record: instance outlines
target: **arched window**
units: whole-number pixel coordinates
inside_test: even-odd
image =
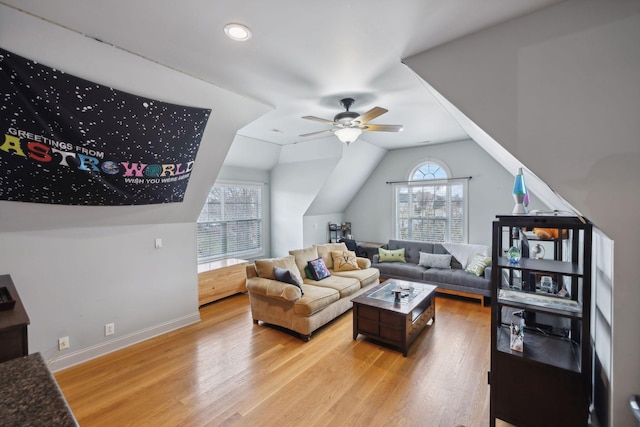
[[[445,179],[449,178],[449,173],[448,168],[444,164],[434,160],[430,160],[425,162],[421,163],[415,167],[410,175],[409,180],[412,181],[426,180],[437,179],[435,180]]]
[[[421,162],[411,169],[408,181],[394,184],[395,204],[395,238],[403,240],[413,240],[433,242],[456,242],[461,243],[467,241],[467,178],[457,179],[451,178],[450,170],[443,162],[432,159]]]

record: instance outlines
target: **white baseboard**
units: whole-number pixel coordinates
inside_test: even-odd
[[[152,338],[200,321],[200,313],[198,311],[191,314],[160,324],[96,345],[49,360],[47,364],[53,373],[107,354]]]

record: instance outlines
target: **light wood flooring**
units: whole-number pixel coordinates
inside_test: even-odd
[[[352,311],[348,312],[314,334],[308,343],[273,327],[252,324],[247,294],[241,294],[201,307],[201,322],[59,372],[55,376],[81,426],[333,426],[489,426],[489,388],[487,381],[490,359],[490,309],[477,303],[444,297],[437,297],[436,323],[424,330],[410,348],[406,358],[399,352],[359,336],[357,340],[352,340]]]

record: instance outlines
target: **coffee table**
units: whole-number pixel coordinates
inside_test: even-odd
[[[435,292],[438,286],[395,279],[389,279],[371,290],[353,299],[353,340],[357,339],[358,333],[400,349],[406,358],[409,346],[430,321],[435,322]]]

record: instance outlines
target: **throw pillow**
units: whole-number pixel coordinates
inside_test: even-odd
[[[294,285],[300,288],[302,295],[304,295],[301,284],[296,276],[289,270],[277,267],[274,267],[274,272],[275,280],[286,283]]]
[[[406,262],[405,257],[405,248],[395,249],[397,250],[390,250],[379,248],[379,262]]]
[[[351,251],[332,251],[333,267],[333,271],[345,271],[358,270],[360,269],[357,262],[355,252]]]
[[[254,262],[258,277],[275,280],[274,271],[274,267],[277,267],[289,270],[302,282],[302,278],[297,267],[294,256],[290,255],[288,256],[279,258],[257,259]]]
[[[315,245],[316,249],[317,247],[318,257],[323,259],[328,269],[333,269],[332,251],[344,251],[348,250],[344,242],[339,243],[331,243]]]
[[[471,261],[465,270],[470,273],[480,276],[484,273],[485,268],[491,265],[491,258],[485,256],[481,254],[476,254]]]
[[[330,273],[325,264],[323,258],[319,258],[309,261],[308,263],[314,280],[318,281],[330,276]]]
[[[419,264],[425,267],[430,268],[434,268],[451,269],[451,261],[452,255],[448,254],[435,254],[420,252]]]
[[[312,270],[309,265],[306,265],[304,269],[306,277],[313,280],[314,278],[312,271]]]

